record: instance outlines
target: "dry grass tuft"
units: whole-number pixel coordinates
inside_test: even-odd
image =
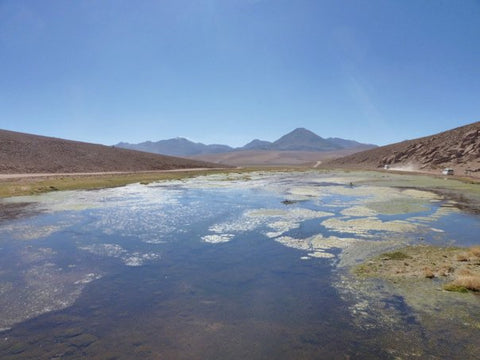
[[[424,271],[425,278],[427,278],[431,279],[435,277],[435,275],[431,268],[427,267],[426,268],[425,266]]]
[[[480,276],[468,275],[462,275],[464,276],[459,276],[455,279],[453,283],[460,286],[463,286],[469,290],[474,291],[480,291]]]
[[[461,253],[456,255],[456,260],[462,262],[464,262],[469,261],[469,257],[467,253]]]
[[[469,252],[473,257],[480,258],[480,246],[475,246],[469,249],[471,250]]]
[[[457,273],[458,276],[470,276],[474,275],[471,270],[463,268],[462,268],[458,270]]]
[[[468,249],[464,252],[460,253],[456,255],[456,260],[459,261],[463,262],[472,261],[480,259],[480,246],[476,246]]]

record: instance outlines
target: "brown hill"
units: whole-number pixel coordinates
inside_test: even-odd
[[[314,166],[327,160],[345,156],[361,150],[358,149],[343,149],[339,150],[318,152],[320,151],[284,151],[262,150],[250,150],[234,151],[226,153],[210,154],[197,155],[189,158],[200,160],[226,165],[239,166],[273,166],[296,165],[307,165]]]
[[[160,155],[100,145],[27,134],[3,130],[0,130],[0,173],[6,174],[17,173],[65,173],[88,172],[131,171],[166,170],[173,169],[214,167],[219,165],[193,160]]]
[[[447,167],[454,169],[456,174],[467,174],[480,176],[480,121],[472,124],[457,128],[434,135],[412,140],[405,141],[361,152],[348,156],[330,161],[328,166],[370,169],[375,168],[383,168],[386,164],[392,169],[432,172],[436,172]]]

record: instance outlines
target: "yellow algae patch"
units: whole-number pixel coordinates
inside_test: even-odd
[[[413,217],[409,218],[409,221],[414,221],[418,222],[427,223],[433,222],[439,219],[444,216],[448,215],[452,213],[456,213],[460,212],[460,210],[456,208],[450,207],[440,207],[432,214],[428,216],[423,216]]]
[[[305,200],[314,197],[320,197],[328,194],[328,193],[325,189],[325,188],[310,186],[297,186],[290,188],[288,191],[289,194],[295,196],[295,199],[303,199]]]
[[[287,218],[291,218],[301,220],[305,220],[319,218],[325,217],[334,216],[334,213],[329,212],[312,210],[308,209],[300,208],[296,208],[289,210],[287,214],[286,215]]]
[[[328,237],[324,237],[320,234],[317,235],[303,239],[299,239],[288,236],[283,236],[277,238],[274,240],[285,246],[300,250],[311,251],[307,254],[309,257],[324,258],[332,258],[336,255],[326,252],[327,250],[336,249],[344,250],[358,240],[350,238],[341,238],[333,236]]]
[[[316,251],[314,252],[306,254],[310,257],[321,258],[333,258],[336,256],[333,254],[321,251]]]
[[[359,186],[353,186],[349,187],[345,186],[333,186],[328,188],[328,192],[331,194],[355,197],[359,197],[378,198],[385,199],[389,198],[398,194],[398,190],[386,187]]]
[[[426,211],[430,209],[424,201],[417,199],[396,197],[385,201],[367,202],[366,205],[371,210],[381,214],[386,214],[391,215],[412,213]]]
[[[332,186],[324,189],[324,195],[339,195],[344,196],[357,197],[356,203],[367,207],[374,212],[382,214],[401,214],[413,212],[419,212],[428,210],[428,206],[426,202],[438,201],[442,198],[432,192],[412,189],[402,190],[389,187],[377,186]],[[355,216],[363,216],[347,213],[354,210],[347,210],[344,215]],[[365,216],[376,215],[371,213]]]
[[[428,191],[413,189],[407,189],[402,191],[403,194],[408,196],[408,197],[425,200],[432,200],[437,201],[441,200],[441,197],[436,194],[432,192]]]
[[[333,213],[300,208],[294,208],[289,210],[269,209],[262,209],[245,212],[246,217],[263,218],[269,228],[274,230],[265,234],[265,235],[271,238],[277,237],[288,231],[299,227],[301,222],[306,220],[331,216],[335,216]],[[269,218],[277,218],[277,221],[269,222]]]
[[[344,220],[337,218],[330,218],[323,221],[322,225],[327,228],[338,232],[355,234],[365,236],[369,236],[371,231],[404,232],[409,232],[418,230],[418,226],[408,222],[399,220],[389,221],[382,221],[373,217],[369,217],[367,218]]]
[[[277,222],[270,223],[269,222],[268,227],[276,231],[270,232],[268,232],[267,235],[269,237],[274,237],[279,236],[284,233],[288,231],[299,227],[301,225],[297,222],[291,221],[275,221]],[[277,234],[279,235],[274,235]]]
[[[345,216],[366,217],[373,216],[377,215],[377,212],[365,206],[362,206],[358,205],[360,206],[355,206],[345,209],[341,211],[341,214]]]
[[[344,249],[354,243],[358,241],[357,239],[349,238],[342,238],[334,236],[325,237],[320,234],[313,236],[310,240],[312,248],[317,249],[330,249],[335,248]]]
[[[293,238],[289,236],[283,236],[275,239],[275,242],[276,241],[285,246],[301,250],[312,250],[311,244],[310,243],[308,239],[299,239]]]
[[[222,236],[243,231],[251,231],[261,226],[265,226],[273,230],[264,234],[271,238],[278,237],[290,230],[298,228],[302,221],[335,215],[333,213],[300,208],[293,208],[288,210],[278,209],[259,209],[246,211],[243,216],[239,219],[229,222],[215,224],[209,227],[209,231],[215,233],[203,238],[204,241],[212,243],[223,242],[229,241],[230,237],[222,238]]]

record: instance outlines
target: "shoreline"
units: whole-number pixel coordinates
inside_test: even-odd
[[[75,176],[92,176],[115,175],[140,174],[154,174],[173,173],[180,172],[203,171],[207,171],[228,170],[232,168],[228,168],[219,167],[217,168],[184,168],[161,170],[153,170],[131,171],[118,171],[96,172],[83,172],[73,173],[69,172],[63,173],[12,173],[0,174],[0,182],[3,180],[15,179],[36,178],[47,178]]]
[[[80,173],[41,173],[19,174],[0,174],[0,199],[4,198],[28,195],[32,195],[54,191],[77,190],[89,190],[124,186],[135,182],[147,183],[155,181],[169,180],[173,180],[203,175],[235,171],[241,171],[240,169],[224,168],[191,168],[187,169],[178,169],[128,172],[108,172],[92,173],[88,172]]]

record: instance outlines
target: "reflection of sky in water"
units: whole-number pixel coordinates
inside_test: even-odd
[[[241,233],[255,231],[269,238],[286,236],[302,240],[317,234],[327,236],[379,240],[397,233],[411,233],[412,240],[419,236],[437,240],[443,238],[467,244],[474,243],[472,227],[479,228],[476,219],[461,213],[451,213],[446,209],[441,213],[437,196],[424,191],[350,185],[350,179],[325,175],[326,179],[320,182],[316,174],[307,174],[300,175],[280,173],[267,176],[251,176],[247,182],[241,177],[217,175],[144,186],[139,184],[118,188],[92,191],[55,192],[35,197],[18,198],[11,201],[36,201],[36,207],[45,213],[23,220],[12,221],[0,227],[3,236],[21,240],[47,239],[54,234],[60,232],[66,241],[73,241],[77,248],[101,256],[109,256],[122,259],[125,264],[137,266],[143,263],[160,259],[161,245],[168,242],[185,241],[202,241],[216,243],[232,241]],[[291,205],[281,204],[282,199],[291,200]]]
[[[242,232],[256,231],[270,238],[288,236],[301,240],[320,233],[325,236],[366,238],[379,240],[394,233],[415,233],[424,237],[437,239],[454,232],[455,241],[467,244],[474,243],[471,227],[479,226],[475,219],[460,213],[451,214],[447,211],[439,215],[440,202],[434,194],[423,191],[352,185],[350,179],[326,175],[322,182],[315,173],[300,175],[280,173],[267,176],[251,176],[247,182],[239,175],[202,177],[145,186],[137,184],[119,188],[91,191],[55,192],[32,198],[24,197],[13,201],[36,201],[36,207],[46,213],[24,220],[13,221],[3,225],[0,230],[5,236],[27,241],[46,238],[61,231],[66,241],[74,241],[79,249],[101,255],[121,258],[128,265],[140,265],[145,261],[159,260],[160,256],[156,251],[163,243],[188,240],[214,243],[231,241]],[[280,213],[268,213],[269,209],[282,209]],[[283,199],[291,200],[291,205],[280,204]]]
[[[72,305],[87,284],[109,274],[120,266],[138,267],[166,263],[180,255],[194,258],[198,252],[213,251],[219,260],[233,248],[240,252],[238,256],[251,256],[250,252],[261,246],[251,240],[270,242],[270,246],[282,245],[291,250],[300,261],[309,260],[308,264],[320,263],[333,265],[338,264],[341,257],[356,258],[378,252],[382,243],[387,247],[417,242],[419,238],[438,243],[453,241],[463,245],[476,244],[479,229],[479,218],[441,207],[442,203],[432,193],[365,186],[350,186],[350,178],[331,177],[319,182],[317,174],[284,174],[280,173],[266,176],[254,175],[246,182],[241,176],[213,176],[147,185],[137,184],[115,189],[50,193],[35,197],[23,197],[6,201],[34,201],[41,213],[28,218],[4,222],[0,226],[0,257],[11,256],[0,267],[0,305],[13,307],[17,321],[50,311]],[[14,271],[23,271],[24,275],[17,280],[31,284],[24,291],[51,293],[38,303],[24,293],[24,306],[33,309],[29,312],[12,302],[17,295],[10,279]],[[273,263],[267,252],[254,255],[264,259],[265,264]],[[9,326],[16,321],[12,318],[0,325]],[[211,263],[203,270],[208,277],[208,269],[216,266]],[[241,242],[248,244],[249,249],[241,248]],[[42,277],[35,278],[33,272],[42,273]],[[355,245],[363,252],[355,253]]]

